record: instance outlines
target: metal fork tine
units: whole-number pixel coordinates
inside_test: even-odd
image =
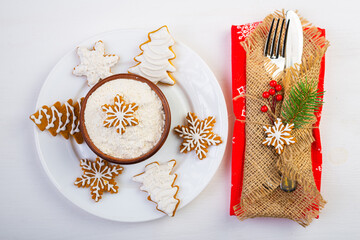
[[[289,28],[290,20],[288,20],[287,23],[285,33],[283,45],[282,54],[282,55],[280,56],[285,57],[286,44],[287,40],[288,28]]]
[[[276,53],[276,58],[280,57],[279,56],[279,53],[281,41],[283,29],[284,27],[285,19],[282,20],[282,21],[280,30],[279,35],[277,42]]]
[[[275,42],[277,34],[278,27],[280,19],[278,19],[277,22],[276,27],[274,33],[274,34],[271,45],[270,58],[273,58],[274,50]]]
[[[273,27],[275,19],[273,19],[271,25],[270,29],[269,30],[269,31],[265,45],[264,54],[264,56],[267,56],[267,53],[269,45],[270,40]]]

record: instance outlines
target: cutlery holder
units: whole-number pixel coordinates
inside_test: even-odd
[[[314,165],[312,156],[314,148],[320,142],[318,129],[321,109],[315,114],[310,122],[301,128],[291,130],[297,142],[293,145],[285,146],[282,154],[277,154],[274,148],[261,144],[266,136],[263,125],[273,125],[268,116],[260,111],[262,95],[269,87],[269,83],[272,79],[271,75],[277,68],[269,59],[263,56],[265,41],[273,18],[285,19],[285,11],[279,11],[267,16],[251,33],[241,44],[246,54],[246,94],[239,92],[240,96],[236,97],[233,101],[243,101],[241,97],[245,97],[246,112],[241,112],[245,119],[237,118],[245,124],[244,132],[245,136],[245,141],[241,198],[232,205],[235,215],[241,220],[257,217],[265,217],[288,218],[297,222],[303,226],[309,225],[326,203],[319,191],[319,187],[315,181],[313,170]],[[277,104],[275,113],[276,117],[281,117],[282,105],[288,98],[290,90],[297,82],[307,80],[322,89],[323,83],[320,72],[325,52],[329,44],[319,29],[309,24],[305,19],[301,18],[304,31],[304,44],[302,64],[287,69],[276,77],[277,82],[283,86],[283,101]],[[298,182],[296,190],[290,193],[280,190],[280,184],[282,174]],[[235,138],[239,128],[235,126],[234,133]],[[238,111],[234,102],[234,112]],[[319,141],[314,142],[315,138]]]

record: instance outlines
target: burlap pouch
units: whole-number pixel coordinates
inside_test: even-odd
[[[300,129],[294,129],[291,134],[296,138],[297,143],[285,147],[283,154],[277,154],[273,147],[269,147],[262,144],[266,136],[263,129],[263,125],[272,125],[267,115],[259,110],[261,106],[260,100],[263,92],[269,90],[269,83],[272,79],[271,73],[278,68],[267,58],[263,56],[264,47],[269,29],[273,18],[285,18],[285,11],[279,11],[267,16],[263,21],[247,38],[242,44],[246,52],[246,95],[252,97],[246,97],[246,141],[243,186],[240,203],[234,207],[235,213],[240,220],[248,218],[263,217],[289,218],[304,226],[309,225],[326,203],[316,187],[313,176],[311,158],[311,145],[314,140],[312,134],[312,127],[316,120],[315,115],[312,123]],[[318,83],[321,60],[329,44],[325,38],[320,36],[319,30],[311,25],[301,17],[304,33],[304,44],[302,60],[302,64],[288,69],[278,75],[276,79],[284,88],[284,103],[288,97],[291,87],[297,82],[306,78],[309,81],[314,81]],[[282,174],[298,182],[296,190],[290,193],[280,190],[280,184]],[[275,115],[281,117],[281,104],[278,104]]]

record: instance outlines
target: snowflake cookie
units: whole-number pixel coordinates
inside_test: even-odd
[[[111,165],[106,161],[97,157],[95,162],[85,159],[80,159],[80,165],[84,173],[81,177],[77,178],[74,184],[79,187],[88,188],[90,187],[92,197],[97,203],[101,199],[104,191],[109,192],[113,194],[118,192],[118,188],[117,184],[114,179],[117,176],[122,173],[123,167],[116,165]]]
[[[86,76],[88,81],[88,85],[91,86],[95,85],[99,80],[107,77],[112,75],[110,68],[118,62],[119,58],[118,56],[105,54],[105,49],[103,41],[97,41],[95,45],[91,51],[85,47],[78,47],[77,52],[79,56],[80,60],[80,64],[73,69],[73,74],[77,76]]]
[[[166,25],[148,34],[148,41],[147,41],[140,45],[140,49],[143,52],[134,58],[137,63],[136,65],[128,69],[128,73],[133,73],[144,77],[156,84],[156,83],[160,82],[171,85],[175,85],[175,80],[171,74],[171,73],[175,71],[176,69],[171,62],[176,56],[172,49],[172,47],[175,43],[174,39],[172,38]]]
[[[63,104],[57,102],[51,106],[43,106],[36,112],[29,117],[37,126],[41,131],[47,130],[54,136],[61,134],[65,139],[69,139],[70,135],[75,139],[78,144],[83,143],[83,138],[79,128],[80,122],[80,109],[83,98],[76,101],[70,99]]]
[[[142,184],[140,188],[141,190],[147,192],[149,195],[147,199],[157,204],[156,209],[170,216],[174,216],[180,201],[176,196],[179,190],[179,186],[174,186],[174,183],[177,177],[177,174],[171,174],[176,163],[175,159],[168,162],[163,164],[159,164],[158,162],[153,162],[145,166],[145,170],[144,172],[134,176],[133,180]]]
[[[287,146],[296,142],[296,140],[292,135],[291,137],[291,132],[294,127],[294,124],[288,124],[284,125],[281,119],[277,117],[276,123],[275,121],[274,126],[263,126],[264,130],[267,135],[266,139],[261,143],[268,146],[272,145],[273,146],[274,146],[277,153],[280,154],[283,152],[285,143]]]
[[[182,138],[184,139],[180,147],[180,152],[185,153],[195,150],[198,157],[201,160],[206,157],[206,153],[208,152],[207,148],[211,145],[218,145],[222,143],[221,137],[213,133],[212,129],[216,121],[214,117],[210,116],[203,120],[199,120],[194,113],[188,112],[186,119],[188,126],[178,126],[174,128],[175,132]]]
[[[135,111],[138,109],[138,105],[136,103],[132,103],[126,104],[122,96],[118,95],[114,98],[114,105],[108,105],[106,104],[102,106],[102,110],[107,113],[106,114],[106,118],[104,122],[103,121],[103,126],[108,128],[113,127],[115,127],[117,132],[121,134],[123,134],[125,131],[126,126],[133,126],[138,125],[138,121],[134,116]]]

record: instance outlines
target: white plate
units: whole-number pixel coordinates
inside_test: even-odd
[[[174,171],[179,175],[175,183],[181,187],[177,197],[181,200],[178,211],[194,199],[206,187],[218,168],[223,157],[228,133],[228,116],[225,100],[220,87],[213,73],[201,58],[189,48],[183,44],[177,42],[173,48],[178,58],[172,61],[177,69],[177,72],[173,74],[177,82],[174,86],[159,85],[168,100],[172,114],[171,131],[163,147],[152,157],[143,162],[133,165],[124,165],[124,172],[116,178],[120,189],[118,194],[104,193],[102,199],[97,203],[92,199],[88,188],[77,188],[74,184],[74,180],[83,174],[79,164],[79,158],[89,158],[94,160],[96,156],[91,151],[85,143],[80,145],[76,144],[74,140],[67,141],[61,136],[53,137],[47,132],[41,132],[35,127],[35,137],[38,153],[44,168],[50,179],[64,196],[80,208],[97,216],[107,219],[126,222],[136,222],[152,220],[166,215],[156,210],[154,203],[147,200],[147,193],[140,191],[140,184],[131,180],[132,176],[142,172],[145,165],[153,161],[164,162],[176,158],[177,164]],[[51,105],[57,101],[65,102],[69,98],[76,99],[85,96],[89,89],[86,79],[72,75],[72,69],[80,62],[73,46],[73,50],[64,56],[51,71],[42,88],[37,103],[37,109],[43,105]],[[194,112],[202,119],[210,115],[217,117],[214,132],[222,137],[223,143],[217,146],[210,146],[207,157],[203,160],[199,160],[193,151],[187,154],[179,154],[179,146],[182,140],[175,135],[172,129],[179,124],[185,124],[185,117],[188,111]],[[118,30],[94,36],[78,45],[92,48],[96,41],[101,40],[105,43],[106,53],[120,55],[120,62],[111,69],[113,73],[127,72],[128,67],[134,65],[133,58],[140,53],[139,45],[147,39],[147,31],[141,30]]]

